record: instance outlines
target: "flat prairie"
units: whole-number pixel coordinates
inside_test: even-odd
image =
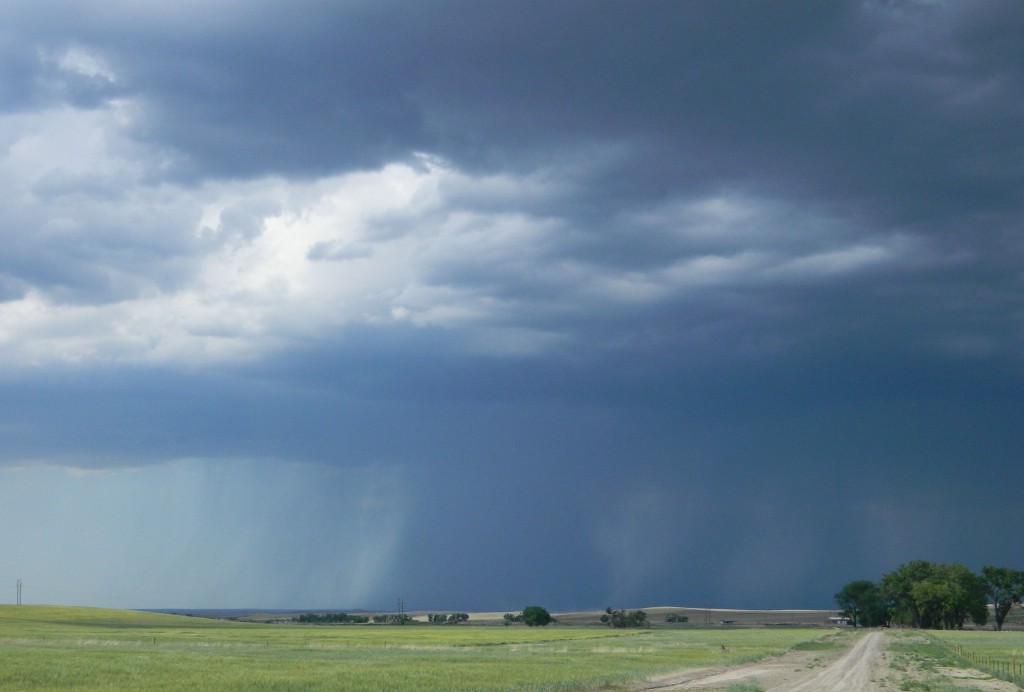
[[[145,612],[49,606],[0,606],[0,690],[339,690],[641,690],[756,689],[796,692],[816,690],[949,689],[969,682],[971,688],[993,692],[1016,689],[995,666],[976,665],[957,654],[961,650],[984,660],[1018,660],[1024,652],[1024,632],[1006,633],[983,632],[938,633],[858,630],[826,626],[830,611],[742,611],[661,607],[645,608],[652,621],[647,629],[613,629],[599,624],[600,611],[556,613],[557,623],[546,627],[505,626],[503,613],[471,613],[469,624],[339,625],[241,622]],[[687,623],[666,623],[667,614],[687,615]]]
[[[98,689],[171,690],[183,689],[238,690],[546,690],[625,689],[654,675],[682,669],[734,665],[779,654],[830,633],[819,629],[797,628],[700,629],[696,627],[617,630],[592,624],[585,626],[558,624],[546,627],[447,625],[312,625],[244,623],[174,615],[82,608],[35,606],[0,606],[0,690]]]

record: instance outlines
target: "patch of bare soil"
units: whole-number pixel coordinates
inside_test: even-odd
[[[1021,688],[1009,682],[994,678],[988,674],[974,669],[947,668],[941,667],[935,670],[940,675],[950,681],[967,684],[966,689],[975,690],[981,692],[1018,692]]]

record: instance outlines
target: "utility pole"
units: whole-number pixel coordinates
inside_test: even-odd
[[[19,578],[16,583],[17,591],[17,600],[16,602],[18,606],[22,606],[22,579]]]
[[[405,610],[404,612],[405,603],[403,598],[398,598],[399,620],[399,624],[405,624]]]

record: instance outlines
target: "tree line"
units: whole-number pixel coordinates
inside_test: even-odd
[[[622,609],[614,610],[609,606],[600,617],[601,622],[615,628],[646,628],[648,624],[647,614],[642,610],[629,611]]]
[[[503,617],[505,625],[509,625],[513,623],[523,623],[529,626],[545,626],[555,621],[547,609],[540,606],[533,605],[525,607],[519,614],[511,613],[505,613]]]
[[[842,615],[849,618],[854,626],[868,626],[899,625],[925,629],[962,629],[967,620],[983,627],[992,617],[995,629],[1000,630],[1010,610],[1024,598],[1024,571],[1004,567],[986,566],[977,575],[961,564],[936,564],[921,559],[903,564],[876,583],[868,580],[856,580],[845,585],[834,597]]]

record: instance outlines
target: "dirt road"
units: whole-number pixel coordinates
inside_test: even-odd
[[[958,687],[967,680],[971,689],[986,692],[1013,692],[1021,688],[975,669],[933,667],[923,670],[919,662],[906,655],[887,651],[890,635],[883,631],[871,631],[857,637],[848,650],[795,650],[778,657],[729,668],[686,670],[653,678],[631,688],[636,691],[723,690],[732,685],[746,683],[755,684],[767,692],[878,692],[882,690],[903,689],[902,683],[941,684],[951,687]]]
[[[854,646],[835,662],[821,670],[815,672],[804,679],[769,688],[783,692],[845,691],[874,690],[879,688],[873,681],[873,672],[882,665],[882,653],[885,647],[883,633],[875,630],[860,638]]]
[[[757,681],[767,692],[869,692],[882,689],[876,682],[880,679],[884,666],[885,635],[878,630],[861,636],[852,647],[837,658],[825,661],[815,652],[791,652],[783,656],[725,670],[690,671],[650,681],[638,689],[651,690],[705,690],[726,688],[732,684]]]

